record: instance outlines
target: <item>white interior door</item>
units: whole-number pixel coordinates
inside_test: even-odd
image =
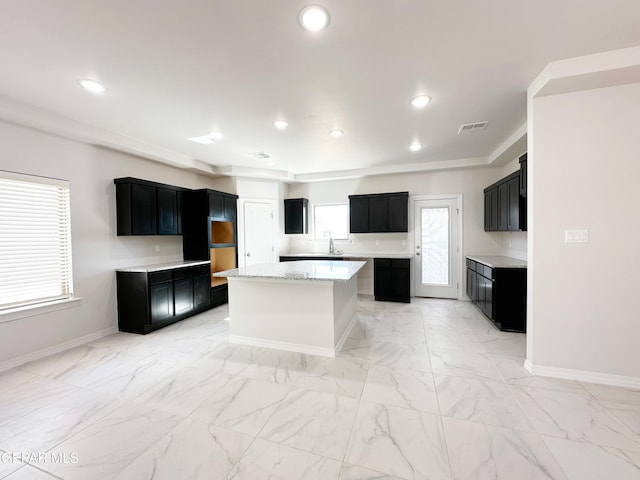
[[[415,200],[414,205],[415,256],[414,261],[414,295],[422,297],[458,298],[460,254],[458,230],[459,198],[443,198],[441,199]]]
[[[269,202],[245,201],[243,205],[243,222],[244,266],[267,263],[273,263],[275,260],[274,247],[273,204]]]

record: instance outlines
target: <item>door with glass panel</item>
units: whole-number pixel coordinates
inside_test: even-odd
[[[458,198],[444,198],[440,199],[414,200],[414,206],[415,255],[414,260],[414,295],[422,297],[458,298],[460,256],[458,230],[459,202]]]

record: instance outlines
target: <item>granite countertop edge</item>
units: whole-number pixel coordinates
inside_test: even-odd
[[[277,280],[287,280],[311,282],[347,282],[357,275],[358,271],[365,265],[365,262],[359,261],[345,263],[359,264],[349,268],[347,276],[330,278],[320,273],[317,277],[311,265],[303,265],[310,263],[323,263],[330,264],[334,262],[330,261],[307,261],[305,262],[286,262],[269,264],[239,268],[213,273],[213,277],[239,278],[244,279]],[[251,271],[252,267],[259,267],[263,271],[253,272]],[[340,261],[336,267],[342,268],[345,262]]]
[[[151,264],[138,266],[117,268],[115,272],[133,272],[135,273],[154,272],[201,265],[209,265],[211,261],[207,260],[203,261],[199,260],[183,260],[181,261],[169,262],[158,264]]]
[[[365,259],[374,258],[388,258],[409,259],[413,258],[414,254],[404,253],[353,253],[340,253],[336,254],[314,252],[312,253],[285,253],[278,255],[282,257],[323,257],[340,259],[349,258],[361,258]]]
[[[520,268],[527,269],[527,261],[506,256],[492,255],[468,255],[465,257],[477,262],[493,268]]]

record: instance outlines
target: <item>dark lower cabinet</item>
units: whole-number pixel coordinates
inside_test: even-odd
[[[337,261],[341,261],[344,259],[341,257],[337,257],[325,256],[327,257],[319,256],[311,256],[307,257],[297,256],[280,256],[279,259],[280,262],[303,261],[301,260],[314,260]]]
[[[210,275],[210,264],[181,267],[154,272],[138,271],[117,271],[117,306],[119,330],[132,333],[145,334],[225,302],[213,303]],[[226,302],[226,285],[224,285],[224,301]]]
[[[174,300],[173,282],[169,281],[151,285],[150,286],[150,303],[151,313],[150,317],[151,323],[156,323],[165,321],[173,317],[174,313]]]
[[[410,302],[410,259],[374,258],[374,296],[376,301]]]
[[[174,282],[174,303],[175,315],[178,316],[187,314],[193,311],[194,307],[194,281],[193,276],[188,276],[190,277],[176,279]]]
[[[199,309],[205,307],[210,303],[210,297],[211,283],[210,276],[209,272],[194,276],[194,308]]]
[[[467,257],[467,294],[470,299],[500,330],[524,333],[526,332],[526,268],[494,268],[471,259]]]

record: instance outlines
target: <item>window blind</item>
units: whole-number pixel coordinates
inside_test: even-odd
[[[0,310],[36,303],[72,297],[72,276],[70,215],[68,182],[59,180],[24,175],[0,171]]]

